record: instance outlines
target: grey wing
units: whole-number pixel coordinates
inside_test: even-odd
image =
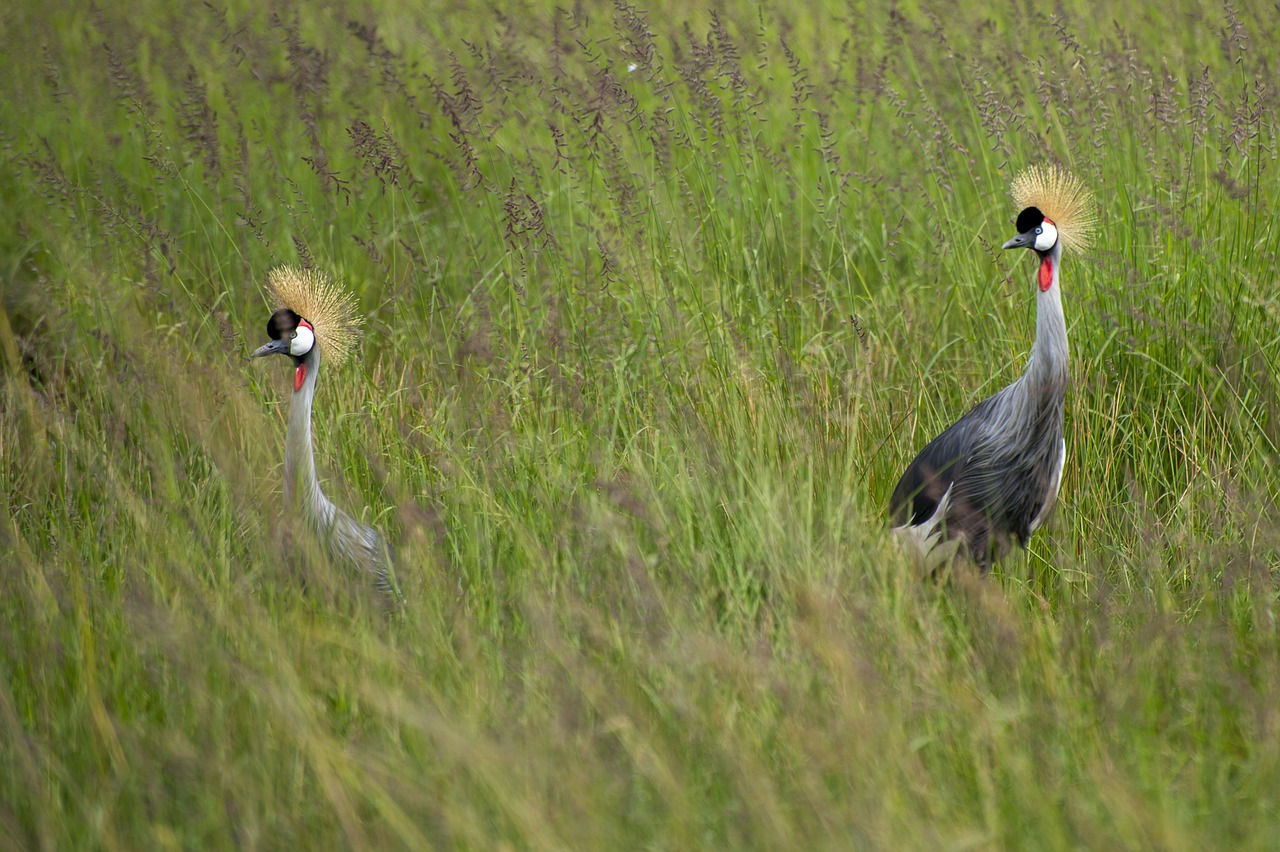
[[[975,452],[984,442],[982,425],[990,416],[1000,395],[996,394],[980,403],[929,443],[910,464],[900,479],[890,499],[890,514],[896,526],[912,526],[922,524],[932,518],[937,511],[939,504],[957,479],[967,478],[966,471]]]
[[[1060,450],[1055,472],[1049,485],[1045,502],[1038,513],[1029,525],[1029,531],[1033,532],[1041,526],[1048,517],[1054,507],[1061,485],[1061,481],[1066,459],[1066,451],[1065,438],[1060,443]]]
[[[1062,472],[1065,462],[1065,440],[1059,434],[1042,443],[1026,462],[1022,471],[1022,485],[1009,508],[1010,530],[1023,541],[1047,519],[1055,503],[1060,486]]]
[[[1065,458],[1061,411],[1050,408],[1040,420],[1014,433],[989,432],[990,440],[975,448],[963,480],[957,484],[954,501],[960,510],[953,510],[963,526],[971,527],[971,545],[975,554],[994,545],[1001,552],[1007,547],[1010,537],[1025,545],[1031,533],[1046,519],[1056,497]],[[967,507],[972,516],[965,521],[964,512]]]
[[[389,549],[381,535],[376,530],[357,521],[341,509],[335,509],[336,516],[330,536],[330,543],[336,557],[350,560],[359,569],[373,575],[377,589],[394,600],[399,598],[399,591],[396,583]]]

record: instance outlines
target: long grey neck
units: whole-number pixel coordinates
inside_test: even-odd
[[[1059,285],[1061,246],[1060,241],[1049,251],[1048,260],[1052,265],[1051,283],[1047,290],[1039,290],[1040,270],[1037,268],[1037,308],[1036,337],[1023,381],[1034,388],[1047,388],[1053,391],[1065,390],[1069,372],[1069,347]]]
[[[317,344],[303,359],[306,372],[303,384],[294,394],[291,402],[286,440],[285,467],[285,493],[287,505],[301,508],[308,520],[320,530],[327,530],[333,523],[335,508],[321,490],[316,474],[312,444],[311,429],[312,406],[320,367],[320,349]]]

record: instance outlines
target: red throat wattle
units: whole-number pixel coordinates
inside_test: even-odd
[[[1053,262],[1051,258],[1046,256],[1043,259],[1038,272],[1038,279],[1039,289],[1043,292],[1047,291],[1052,284],[1053,276]]]
[[[306,374],[306,364],[298,364],[295,371],[294,384],[294,393],[300,391],[305,380]]]

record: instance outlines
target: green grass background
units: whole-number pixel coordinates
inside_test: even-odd
[[[1276,15],[1267,3],[907,2],[617,3],[99,2],[6,3],[0,76],[0,844],[13,848],[1143,848],[1274,848],[1280,833],[1279,440]],[[1008,181],[1023,166],[1065,164],[1097,193],[1103,227],[1092,251],[1063,258],[1063,288],[1073,353],[1063,493],[1053,522],[983,582],[964,575],[942,590],[918,581],[885,532],[884,504],[902,468],[931,436],[1021,371],[1034,332],[1033,263],[995,248],[1013,233]],[[319,559],[281,502],[286,365],[246,360],[265,337],[265,271],[278,263],[310,264],[345,282],[369,320],[358,360],[321,376],[315,416],[317,460],[330,495],[394,542],[407,607],[389,618],[365,584]]]

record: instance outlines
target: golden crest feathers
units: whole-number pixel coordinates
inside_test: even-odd
[[[1064,247],[1074,251],[1086,249],[1091,244],[1098,222],[1098,217],[1092,194],[1081,180],[1055,165],[1033,165],[1018,174],[1011,184],[1011,195],[1017,208],[1036,207],[1054,223]]]
[[[358,314],[354,297],[317,270],[281,266],[271,270],[267,275],[268,286],[276,308],[288,307],[311,323],[322,352],[330,366],[338,366],[349,357],[360,340],[363,317]]]

